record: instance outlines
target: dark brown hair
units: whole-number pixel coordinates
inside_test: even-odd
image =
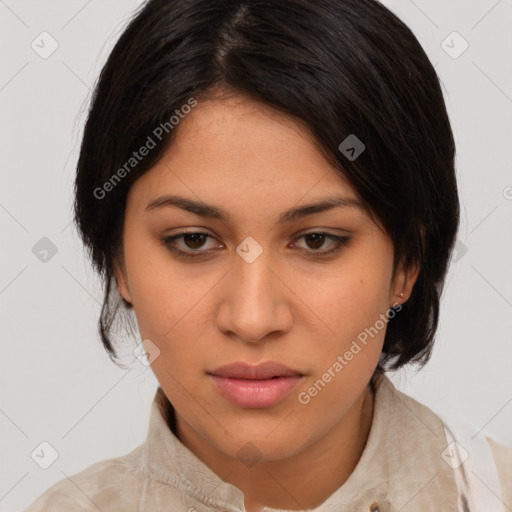
[[[327,159],[350,182],[370,212],[394,242],[395,271],[399,263],[420,265],[420,273],[409,299],[388,323],[381,362],[376,370],[395,369],[409,362],[424,364],[430,356],[439,316],[439,301],[459,221],[459,205],[454,164],[454,141],[438,76],[413,32],[385,7],[375,0],[150,0],[141,6],[115,45],[96,84],[82,140],[75,185],[75,221],[95,267],[103,279],[106,291],[98,329],[103,343],[113,361],[117,358],[111,339],[114,319],[123,305],[113,278],[114,263],[120,256],[127,192],[137,179],[158,162],[179,126],[162,132],[154,148],[107,191],[104,186],[160,126],[164,126],[192,98],[198,100],[220,90],[246,94],[291,116],[303,123]],[[339,144],[353,133],[365,144],[365,150],[353,161],[340,151]]]

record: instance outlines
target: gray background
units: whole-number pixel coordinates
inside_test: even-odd
[[[0,0],[1,67],[0,71],[1,147],[0,223],[2,236],[0,273],[1,369],[0,420],[1,437],[0,510],[20,511],[55,482],[101,460],[128,453],[145,439],[150,407],[157,383],[150,370],[136,360],[125,371],[112,364],[101,346],[96,330],[102,296],[100,284],[89,264],[71,221],[73,179],[84,116],[92,87],[109,52],[133,10],[141,3],[137,0]],[[390,376],[397,386],[439,413],[458,419],[486,432],[504,444],[512,445],[512,240],[512,179],[510,149],[512,138],[512,39],[505,35],[512,25],[512,1],[387,0],[383,2],[411,27],[435,65],[442,81],[457,144],[457,167],[462,209],[457,255],[452,262],[442,304],[441,324],[432,361],[419,374],[410,368]],[[30,455],[36,449],[51,457],[51,450],[39,445],[46,440],[60,455],[48,469],[43,469]],[[46,236],[58,251],[41,262],[48,241],[39,242]],[[47,59],[39,54],[50,51],[53,39],[59,46]],[[52,36],[39,36],[44,30]]]

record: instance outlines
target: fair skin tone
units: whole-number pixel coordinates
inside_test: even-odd
[[[368,385],[382,349],[385,327],[364,346],[323,389],[304,404],[298,399],[348,350],[358,334],[375,323],[392,305],[407,300],[419,270],[401,268],[392,276],[393,248],[391,241],[363,210],[354,206],[336,207],[279,224],[281,212],[336,195],[358,201],[355,191],[326,160],[312,142],[304,128],[293,119],[247,97],[239,96],[221,101],[202,101],[180,122],[173,141],[161,161],[135,182],[128,195],[123,236],[123,262],[115,274],[121,295],[133,305],[142,339],[149,339],[161,351],[150,367],[176,411],[178,438],[221,478],[243,490],[247,511],[258,512],[265,506],[298,510],[317,507],[348,479],[362,454],[372,424],[373,398]],[[303,374],[299,386],[276,405],[262,408],[240,407],[225,399],[211,382],[208,372],[222,365],[242,361],[252,364],[275,360]],[[154,199],[172,194],[219,207],[229,214],[229,221],[201,216],[172,205],[145,210]],[[197,259],[175,255],[161,240],[184,231],[205,233],[211,237],[181,237],[172,242],[176,249],[200,255]],[[248,237],[255,239],[263,252],[249,264],[235,250]],[[251,467],[240,460],[237,452],[250,441],[261,458]],[[336,247],[336,242],[328,237],[316,238],[311,232],[349,237],[349,242],[334,253],[321,257],[321,253]]]

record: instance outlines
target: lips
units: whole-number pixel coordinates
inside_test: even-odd
[[[211,372],[212,375],[236,379],[243,379],[260,380],[269,379],[277,377],[292,377],[303,376],[300,372],[295,371],[279,363],[271,362],[263,363],[256,366],[252,366],[241,362],[223,366]]]
[[[218,368],[208,374],[216,390],[228,401],[240,407],[251,408],[268,408],[276,405],[280,402],[299,384],[303,377],[301,373],[276,362],[268,362],[256,366],[252,366],[245,363],[235,363]]]

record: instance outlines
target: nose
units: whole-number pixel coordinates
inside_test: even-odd
[[[293,294],[287,286],[285,275],[280,275],[279,266],[272,262],[264,250],[254,261],[246,260],[242,257],[236,255],[233,269],[223,281],[220,303],[217,313],[217,326],[224,335],[250,343],[257,343],[281,335],[289,330],[293,323],[293,316],[291,298]]]

